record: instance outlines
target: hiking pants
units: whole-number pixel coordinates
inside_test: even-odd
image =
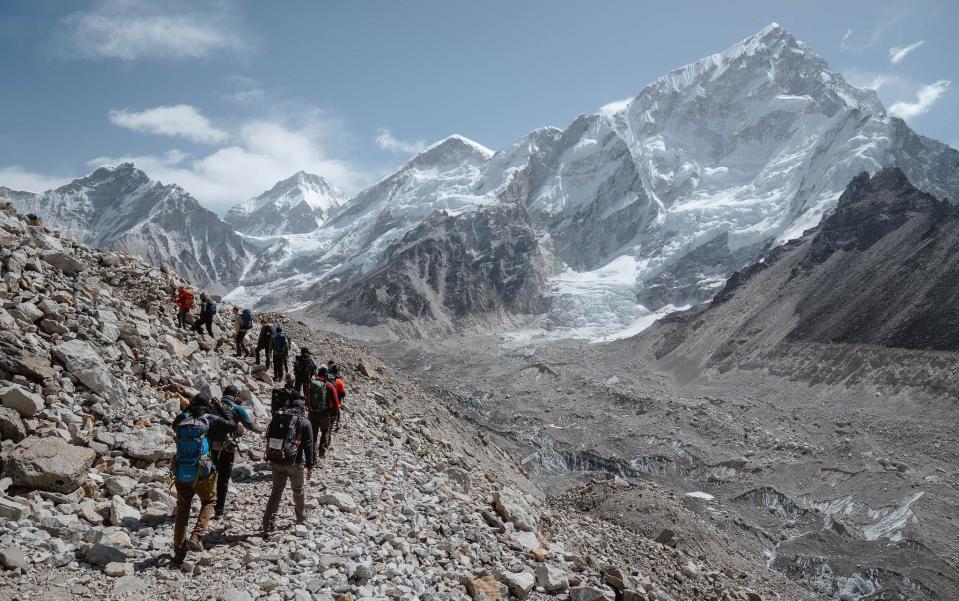
[[[271,462],[272,478],[272,487],[263,518],[263,530],[271,530],[274,526],[274,522],[288,479],[290,482],[293,495],[295,513],[297,521],[302,521],[305,517],[304,479],[305,481],[304,467],[295,463],[288,463]]]
[[[191,511],[192,500],[195,495],[199,497],[201,505],[197,520],[192,533],[193,536],[201,537],[205,534],[214,511],[214,506],[216,502],[216,475],[212,474],[209,478],[192,483],[186,483],[176,482],[177,499],[174,528],[173,549],[175,554],[185,552],[186,532]]]
[[[309,413],[309,419],[313,431],[314,441],[313,439],[315,453],[320,457],[325,457],[325,454],[331,443],[332,426],[334,422],[330,413],[326,412],[322,413],[316,412]]]
[[[274,382],[280,382],[287,371],[287,353],[273,353]]]
[[[295,378],[294,389],[302,393],[305,399],[309,397],[309,389],[311,377],[309,374],[302,373],[300,374],[294,374]]]
[[[235,452],[217,451],[211,453],[216,469],[217,475],[215,513],[221,513],[224,509],[229,488],[235,456]]]
[[[214,336],[212,329],[212,318],[211,314],[206,316],[202,316],[194,323],[193,330],[198,333],[202,333],[202,329],[204,325],[210,338]]]
[[[269,343],[261,343],[259,341],[255,349],[255,364],[260,365],[260,354],[262,350],[265,354],[265,358],[266,366],[269,369],[271,366],[271,360],[272,352],[269,347]]]
[[[245,338],[249,330],[241,329],[237,333],[235,338],[236,350],[236,355],[242,357],[246,356],[248,353],[247,349],[245,345]]]
[[[177,314],[177,323],[179,328],[184,329],[188,328],[187,319],[187,315],[189,314],[189,310],[179,310]]]

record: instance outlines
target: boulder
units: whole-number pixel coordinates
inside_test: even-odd
[[[88,549],[84,555],[84,561],[95,566],[102,567],[113,562],[124,563],[127,558],[125,553],[121,550],[111,546],[100,544],[94,544]]]
[[[8,570],[20,569],[25,570],[29,567],[29,561],[25,553],[22,549],[16,547],[0,548],[0,566]]]
[[[119,562],[109,562],[104,567],[104,572],[107,576],[120,578],[118,577],[134,575],[133,563]]]
[[[83,272],[86,268],[85,264],[72,256],[60,251],[49,251],[41,254],[41,258],[46,262],[67,275],[74,275]]]
[[[3,518],[7,520],[16,521],[28,516],[31,512],[30,507],[24,504],[5,497],[0,496],[0,518]]]
[[[121,475],[117,475],[113,476],[109,476],[105,479],[104,484],[107,490],[113,495],[125,496],[134,490],[137,484],[136,481],[129,477]]]
[[[126,504],[122,498],[118,496],[114,496],[111,500],[110,505],[110,516],[109,521],[111,525],[131,527],[137,525],[140,521],[141,515],[138,510]]]
[[[355,502],[349,494],[337,492],[337,493],[324,494],[317,499],[318,504],[323,505],[332,505],[345,512],[351,512],[355,511],[357,507]]]
[[[19,415],[23,417],[32,417],[41,411],[44,407],[42,396],[15,384],[0,388],[0,401],[2,401],[2,406],[16,410]]]
[[[494,493],[494,508],[504,521],[511,522],[520,530],[530,531],[534,531],[536,523],[530,508],[521,494],[516,491],[509,489],[503,489]]]
[[[527,572],[507,572],[502,575],[501,579],[506,586],[511,595],[521,600],[526,598],[535,586],[536,580],[534,574]]]
[[[69,493],[77,489],[86,478],[88,470],[97,455],[92,449],[72,445],[58,437],[49,437],[45,438],[29,437],[20,442],[6,457],[4,473],[12,478],[14,485],[56,492]]]
[[[34,303],[21,303],[9,310],[10,313],[14,318],[27,323],[33,323],[43,317],[43,313]]]
[[[578,586],[569,589],[569,597],[570,601],[600,601],[605,599],[604,591],[598,588],[590,586]]]
[[[0,438],[7,440],[11,440],[14,442],[19,442],[25,438],[27,434],[24,423],[19,414],[16,410],[6,407],[0,407]]]
[[[160,425],[146,428],[142,428],[125,433],[116,433],[115,438],[117,447],[128,457],[133,459],[151,462],[172,458],[175,454],[175,445],[168,428]]]
[[[466,588],[468,593],[474,600],[497,601],[503,600],[504,596],[500,589],[500,584],[490,576],[473,577],[469,575],[465,575],[461,578],[461,582]]]
[[[66,368],[70,372],[88,388],[97,393],[109,397],[114,400],[118,399],[121,391],[118,384],[103,360],[93,347],[85,341],[75,339],[57,345],[53,350],[53,354]]]
[[[556,567],[547,565],[538,565],[535,571],[537,585],[543,588],[547,593],[558,593],[567,591],[569,587],[567,576],[562,570]]]

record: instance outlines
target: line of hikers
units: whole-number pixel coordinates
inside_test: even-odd
[[[223,516],[239,438],[246,429],[261,432],[242,403],[240,391],[232,385],[224,389],[220,399],[216,399],[208,392],[201,392],[191,397],[188,407],[173,420],[177,451],[171,466],[177,497],[173,544],[173,561],[180,564],[188,551],[203,551],[202,539],[211,519]],[[265,431],[266,443],[263,459],[271,463],[272,487],[262,520],[262,533],[266,538],[275,528],[275,517],[288,481],[292,490],[297,525],[305,521],[304,483],[311,480],[317,457],[324,458],[330,446],[333,432],[340,430],[342,405],[346,395],[346,385],[334,360],[317,366],[308,348],[302,348],[294,363],[293,374],[286,374],[282,387],[274,388],[271,397],[271,419]],[[193,496],[199,497],[202,506],[189,540],[186,535]],[[271,345],[281,333],[288,346],[289,340],[278,326],[271,336]],[[277,361],[276,346],[267,349],[267,361],[272,349],[275,368]],[[286,362],[285,352],[281,361]]]
[[[232,324],[236,357],[244,357],[253,356],[259,366],[261,352],[265,353],[265,362],[267,369],[273,366],[273,377],[275,381],[281,381],[285,374],[289,372],[288,359],[290,348],[290,339],[280,326],[275,326],[266,318],[261,319],[260,327],[255,346],[252,351],[247,348],[246,337],[254,327],[254,321],[251,310],[233,307]],[[217,302],[205,292],[200,293],[200,312],[191,327],[188,323],[188,317],[195,306],[195,297],[193,292],[184,287],[179,287],[177,293],[172,302],[178,307],[177,324],[180,329],[191,329],[202,336],[205,328],[207,334],[213,338],[212,322],[219,309]]]

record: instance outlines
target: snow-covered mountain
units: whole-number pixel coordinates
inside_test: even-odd
[[[116,250],[141,256],[157,265],[167,265],[186,277],[216,292],[224,292],[236,286],[249,259],[251,250],[234,230],[178,186],[160,184],[129,162],[113,167],[101,167],[89,175],[56,189],[39,194],[21,193],[8,197],[20,213],[34,213],[42,217],[47,224],[93,247]]]
[[[510,202],[525,208],[543,253],[554,257],[562,266],[549,272],[544,291],[551,301],[531,332],[596,337],[629,333],[649,322],[652,311],[702,302],[719,290],[729,275],[757,259],[770,246],[797,237],[820,221],[856,174],[898,165],[918,187],[940,197],[959,198],[959,152],[915,133],[901,120],[889,116],[874,92],[850,85],[811,49],[775,23],[726,50],[676,70],[647,85],[635,98],[577,118],[567,129],[541,128],[496,153],[457,135],[432,146],[360,194],[315,232],[283,240],[259,261],[235,296],[283,306],[321,301],[349,287],[400,254],[389,250],[437,210],[456,216]]]
[[[323,177],[301,171],[277,183],[269,190],[230,209],[223,219],[238,231],[252,236],[270,236],[307,233],[318,228],[347,201],[345,195]]]

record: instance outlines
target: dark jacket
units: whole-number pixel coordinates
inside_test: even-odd
[[[210,441],[228,441],[236,431],[236,424],[242,424],[246,428],[254,432],[260,432],[244,406],[236,402],[235,398],[224,394],[219,405],[211,409],[211,414],[232,422],[233,427],[228,428],[221,422],[211,424],[208,436]],[[235,446],[231,445],[225,451],[233,451]]]
[[[304,466],[309,469],[313,468],[315,463],[313,439],[313,429],[304,412],[298,412],[297,426],[301,442],[294,464]]]
[[[257,346],[262,349],[270,349],[275,331],[274,326],[268,324],[261,326],[257,341]]]
[[[212,307],[213,299],[208,298],[202,301],[201,305],[200,314],[200,318],[204,320],[212,319],[213,315],[212,311]]]
[[[317,365],[311,356],[301,354],[296,357],[293,364],[293,373],[297,376],[308,378],[311,378],[317,369]]]
[[[287,408],[294,399],[303,397],[299,390],[288,388],[284,386],[284,387],[273,389],[271,397],[271,415],[275,415],[279,410]]]

